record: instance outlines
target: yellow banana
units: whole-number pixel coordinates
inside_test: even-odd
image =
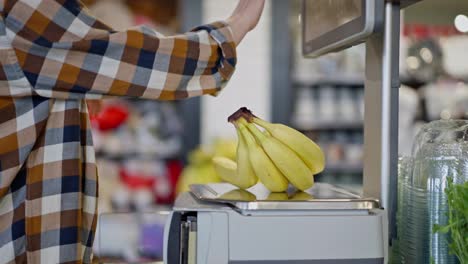
[[[251,166],[248,154],[248,149],[245,141],[242,135],[238,131],[237,161],[237,163],[232,160],[225,157],[217,156],[212,159],[215,168],[217,172],[223,180],[236,186],[242,189],[247,189],[253,186],[258,182],[258,178],[255,173]]]
[[[227,139],[217,138],[214,142],[212,146],[214,154],[214,156],[223,156],[233,160],[237,159],[236,158],[236,149],[238,145],[238,141]]]
[[[221,199],[230,200],[250,201],[252,201],[256,200],[256,196],[253,194],[245,190],[239,189],[234,189],[236,190],[232,190],[220,196]]]
[[[236,186],[238,186],[237,168],[237,163],[225,157],[217,156],[215,156],[212,160],[215,170],[221,179],[226,182],[230,183]]]
[[[298,192],[293,195],[288,199],[290,200],[313,200],[314,198],[311,194],[304,192],[300,191],[302,192]]]
[[[275,192],[281,192],[285,191],[288,187],[288,181],[278,168],[274,165],[272,161],[267,155],[260,145],[257,144],[253,136],[245,126],[239,123],[235,123],[236,127],[239,131],[246,143],[248,150],[248,154],[251,165],[255,173],[260,180],[270,191]]]
[[[210,162],[210,161],[213,157],[213,155],[203,147],[198,147],[198,148],[192,151],[188,154],[188,160],[190,165],[199,165],[201,164]]]
[[[176,189],[177,193],[188,191],[191,184],[199,184],[216,183],[221,181],[218,174],[215,170],[214,166],[210,163],[205,163],[200,165],[189,165],[183,170],[177,185]]]
[[[282,173],[294,186],[300,190],[305,190],[309,188],[313,185],[314,181],[312,172],[301,158],[291,149],[273,137],[261,132],[253,123],[249,123],[244,119],[240,117],[240,123],[245,125],[252,133],[263,148],[265,152],[271,160]]]
[[[236,130],[238,136],[237,157],[237,176],[239,179],[239,183],[238,187],[245,189],[249,188],[254,185],[258,182],[258,178],[251,164],[249,154],[249,150],[244,137],[237,128]]]
[[[295,152],[303,161],[312,172],[312,174],[317,174],[323,171],[325,164],[325,158],[323,152],[320,147],[311,140],[306,136],[300,132],[292,128],[282,124],[270,123],[256,117],[252,117],[252,122],[264,128],[271,136],[275,138]]]
[[[273,192],[271,193],[270,193],[266,199],[266,200],[275,201],[283,201],[288,200],[288,194],[285,192]]]

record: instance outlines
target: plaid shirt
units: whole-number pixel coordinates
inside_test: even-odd
[[[0,204],[0,263],[90,263],[94,232],[97,219],[97,173],[86,104],[83,99],[98,99],[107,96],[122,96],[153,99],[170,100],[217,93],[233,73],[236,62],[235,46],[229,28],[225,23],[219,22],[199,27],[189,33],[172,37],[165,37],[144,26],[122,32],[115,32],[89,15],[76,0],[0,0]]]

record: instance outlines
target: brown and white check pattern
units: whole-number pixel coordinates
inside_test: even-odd
[[[120,96],[150,99],[171,100],[219,92],[232,75],[236,62],[236,53],[229,27],[223,21],[202,26],[188,33],[171,37],[162,36],[148,27],[140,27],[121,32],[116,32],[89,15],[77,0],[0,0],[0,252],[0,263],[89,263],[96,223],[97,173],[87,110],[84,99],[97,99],[109,96]]]

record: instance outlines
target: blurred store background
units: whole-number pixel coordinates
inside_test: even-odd
[[[177,194],[187,189],[188,184],[220,181],[211,164],[211,157],[215,154],[231,157],[235,156],[235,130],[227,121],[227,116],[242,106],[246,106],[265,119],[291,125],[315,140],[326,152],[327,166],[324,172],[316,176],[316,180],[341,185],[359,192],[362,185],[364,73],[365,50],[362,45],[314,60],[304,59],[301,54],[300,0],[273,0],[267,2],[265,13],[254,33],[249,35],[238,49],[239,60],[235,77],[218,97],[195,98],[183,101],[163,102],[128,100],[106,100],[101,112],[93,117],[94,137],[99,167],[100,185],[99,209],[101,213],[95,245],[96,261],[152,262],[161,259],[164,220]],[[440,119],[468,119],[468,1],[452,0],[426,0],[405,10],[402,16],[400,63],[401,87],[400,91],[399,150],[401,155],[410,154],[413,137],[420,126],[429,121]],[[142,24],[151,25],[163,34],[170,35],[184,32],[199,24],[226,18],[235,6],[236,0],[190,0],[83,0],[94,15],[116,29],[123,29]]]

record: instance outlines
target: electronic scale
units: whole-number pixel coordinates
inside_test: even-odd
[[[292,189],[282,197],[274,197],[257,185],[246,191],[236,191],[234,186],[226,184],[191,185],[190,191],[179,196],[167,221],[165,231],[164,262],[170,264],[232,264],[301,263],[366,264],[388,263],[388,253],[389,243],[395,233],[395,219],[397,166],[398,100],[399,77],[398,72],[400,17],[400,9],[418,1],[416,0],[399,1],[369,0],[305,0],[303,4],[303,50],[306,57],[315,57],[331,52],[335,52],[360,43],[366,42],[365,120],[364,125],[364,191],[361,195],[324,183],[317,183],[305,192],[298,192]]]

